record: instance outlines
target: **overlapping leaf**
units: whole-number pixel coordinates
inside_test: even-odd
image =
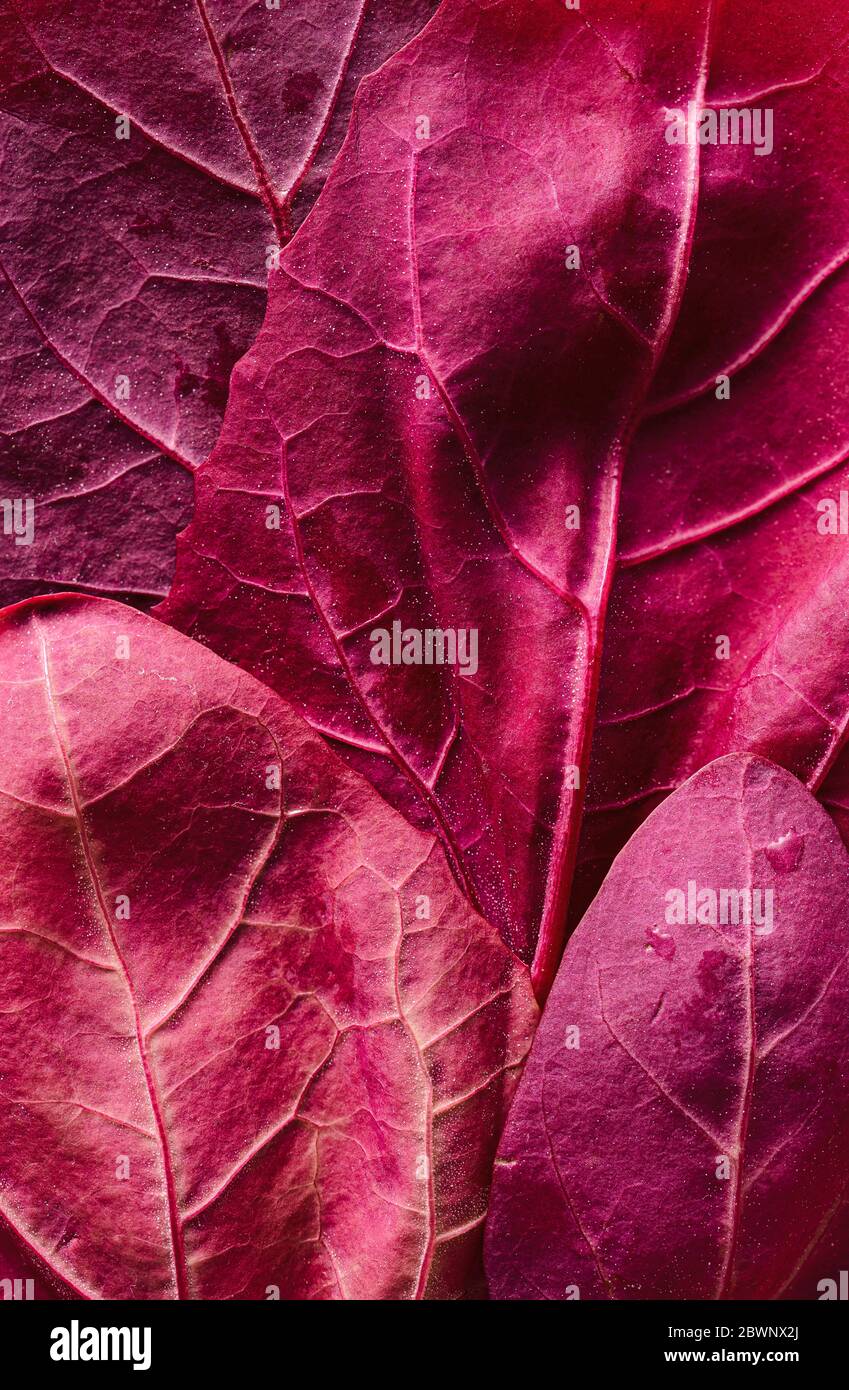
[[[41,598],[6,611],[0,625],[2,664],[0,807],[4,848],[0,903],[0,1277],[37,1277],[61,1295],[96,1298],[407,1298],[480,1294],[480,1246],[493,1152],[535,1014],[527,974],[460,895],[434,837],[410,828],[275,695],[167,627],[123,606],[90,597]]]
[[[847,1142],[849,1138],[849,933],[849,857],[826,813],[792,775],[761,759],[732,754],[700,771],[646,820],[617,859],[596,901],[570,940],[500,1145],[487,1236],[487,1272],[494,1297],[545,1299],[815,1299],[846,1264]]]
[[[683,285],[695,198],[696,151],[665,142],[664,110],[703,93],[710,15],[708,1],[643,7],[637,24],[619,2],[597,4],[591,17],[552,0],[517,0],[491,5],[447,0],[427,29],[360,89],[347,142],[312,214],[282,257],[262,334],[238,371],[221,439],[198,477],[195,519],[180,543],[174,589],[161,614],[285,693],[414,822],[437,829],[460,882],[546,989],[560,949],[591,724],[604,608],[610,578],[622,448],[675,317]],[[374,664],[376,632],[473,629],[480,641],[476,666]]]
[[[846,390],[849,20],[836,0],[806,10],[786,0],[597,0],[576,10],[556,0],[445,0],[436,18],[362,89],[334,172],[358,81],[424,25],[434,0],[77,4],[0,0],[3,323],[0,590],[12,599],[70,584],[147,603],[165,593],[194,468],[217,438],[233,363],[255,335],[276,264],[265,326],[236,376],[222,435],[203,468],[172,594],[159,614],[285,695],[307,722],[244,674],[132,611],[90,600],[30,603],[3,616],[5,861],[0,912],[0,1139],[0,1278],[34,1278],[39,1296],[385,1298],[475,1295],[492,1151],[533,1018],[522,958],[544,996],[562,946],[576,854],[575,916],[648,811],[706,763],[634,836],[569,948],[503,1147],[489,1248],[497,1297],[810,1297],[846,1260],[846,858],[824,813],[788,773],[734,749],[766,755],[816,791],[849,841],[849,415]],[[665,890],[696,879],[727,891],[775,891],[776,930],[663,919]],[[669,144],[671,110],[769,116],[768,143]],[[425,633],[467,636],[466,659],[429,664],[398,650]],[[35,536],[9,535],[14,498],[35,500]],[[592,768],[581,851],[576,843],[592,743]]]
[[[0,310],[4,325],[0,403],[0,496],[32,498],[37,505],[35,535],[30,547],[0,547],[0,592],[5,601],[68,586],[129,597],[142,605],[166,593],[173,565],[174,533],[188,516],[192,486],[185,470],[203,459],[218,435],[233,364],[250,344],[262,319],[268,266],[316,196],[344,134],[356,84],[426,22],[436,0],[286,0],[282,5],[226,0],[129,0],[116,6],[101,0],[4,0],[0,6],[0,265]]]

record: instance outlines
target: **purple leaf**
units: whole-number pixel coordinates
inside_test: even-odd
[[[849,858],[829,817],[792,775],[761,759],[733,754],[700,771],[650,815],[617,859],[595,902],[569,942],[499,1147],[487,1235],[487,1271],[496,1298],[597,1299],[818,1299],[820,1280],[838,1277],[845,1260],[846,1147],[849,1136],[849,938],[845,907],[849,890]]]
[[[219,433],[232,367],[254,338],[263,314],[268,267],[314,200],[344,135],[357,82],[421,27],[436,0],[287,0],[275,9],[258,0],[121,0],[0,0],[0,192],[5,210],[0,240],[0,306],[4,336],[0,393],[0,496],[31,498],[36,505],[35,539],[28,549],[0,548],[0,591],[5,601],[68,586],[128,597],[143,606],[168,592],[176,531],[188,518],[192,485],[186,472],[206,455]]]

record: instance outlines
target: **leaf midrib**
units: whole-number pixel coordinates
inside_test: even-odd
[[[173,1161],[163,1118],[159,1095],[147,1050],[138,1003],[129,970],[114,932],[85,822],[75,773],[62,735],[56,694],[51,675],[47,642],[38,619],[34,615],[33,620],[38,641],[50,722],[63,763],[79,839],[101,917],[123,977],[133,1016],[135,1038],[154,1124],[165,1183],[165,1197],[169,1220],[170,1250],[177,1299],[189,1298],[189,1280],[182,1226],[178,1209]]]

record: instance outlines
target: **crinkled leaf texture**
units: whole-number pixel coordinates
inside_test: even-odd
[[[221,439],[197,477],[195,518],[179,543],[175,584],[161,615],[277,688],[414,822],[435,829],[470,899],[493,921],[545,991],[559,956],[588,751],[604,609],[611,571],[621,452],[678,310],[692,225],[696,152],[664,141],[664,106],[698,98],[703,90],[710,0],[653,4],[634,25],[618,0],[594,4],[591,19],[555,0],[446,0],[423,33],[359,88],[348,139],[311,214],[282,257],[262,333],[237,371]],[[375,631],[474,630],[479,640],[476,666],[375,664]]]
[[[499,1148],[487,1236],[487,1271],[493,1295],[500,1298],[591,1299],[817,1299],[819,1280],[837,1277],[848,1256],[846,1155],[849,1138],[849,857],[828,815],[794,776],[763,759],[737,753],[701,770],[649,816],[617,859],[597,899],[570,940]],[[733,906],[704,924],[670,924],[670,890],[686,891],[758,889],[775,897],[756,899],[753,923],[733,922]]]
[[[753,145],[705,146],[700,153],[700,188],[689,275],[677,325],[625,465],[618,546],[618,570],[609,605],[596,730],[580,854],[576,920],[600,884],[614,855],[652,806],[700,766],[731,751],[753,751],[785,766],[832,805],[848,806],[845,769],[828,780],[845,742],[849,718],[849,613],[845,599],[849,569],[847,534],[828,534],[824,514],[849,488],[849,396],[845,385],[849,343],[849,41],[849,18],[843,0],[802,7],[785,0],[752,5],[732,1],[718,11],[705,97],[712,107],[772,110],[774,150],[762,157]]]
[[[493,1152],[535,1015],[528,977],[491,928],[469,910],[433,837],[411,828],[275,695],[165,625],[107,600],[61,595],[6,609],[0,624],[3,866],[0,893],[0,1273],[38,1276],[59,1294],[100,1298],[266,1298],[272,1290],[295,1299],[455,1297],[480,1293],[480,1246]]]
[[[175,531],[188,520],[192,484],[186,470],[204,458],[219,433],[232,366],[253,340],[262,317],[269,260],[312,204],[343,138],[357,82],[423,26],[436,0],[287,0],[277,9],[231,0],[0,0],[0,319],[3,337],[0,376],[0,496],[31,496],[37,504],[35,540],[26,548],[0,543],[0,594],[5,602],[57,588],[80,588],[148,603],[166,594],[173,568]]]

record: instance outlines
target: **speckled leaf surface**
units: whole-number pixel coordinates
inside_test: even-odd
[[[2,617],[0,951],[0,1277],[32,1277],[60,1296],[99,1298],[401,1299],[479,1295],[481,1237],[493,1152],[535,1015],[527,974],[461,896],[435,838],[409,827],[276,696],[178,633],[122,605],[86,597],[47,597],[7,610]]]
[[[719,760],[696,774],[647,819],[615,862],[602,890],[569,943],[499,1148],[487,1236],[487,1270],[493,1296],[512,1299],[819,1299],[819,1284],[845,1268],[846,1155],[849,1138],[849,931],[849,857],[828,814],[792,775],[763,759],[737,754]],[[670,920],[670,891],[686,894],[692,882],[694,893],[751,890],[755,907],[750,921],[701,906],[702,920]]]

